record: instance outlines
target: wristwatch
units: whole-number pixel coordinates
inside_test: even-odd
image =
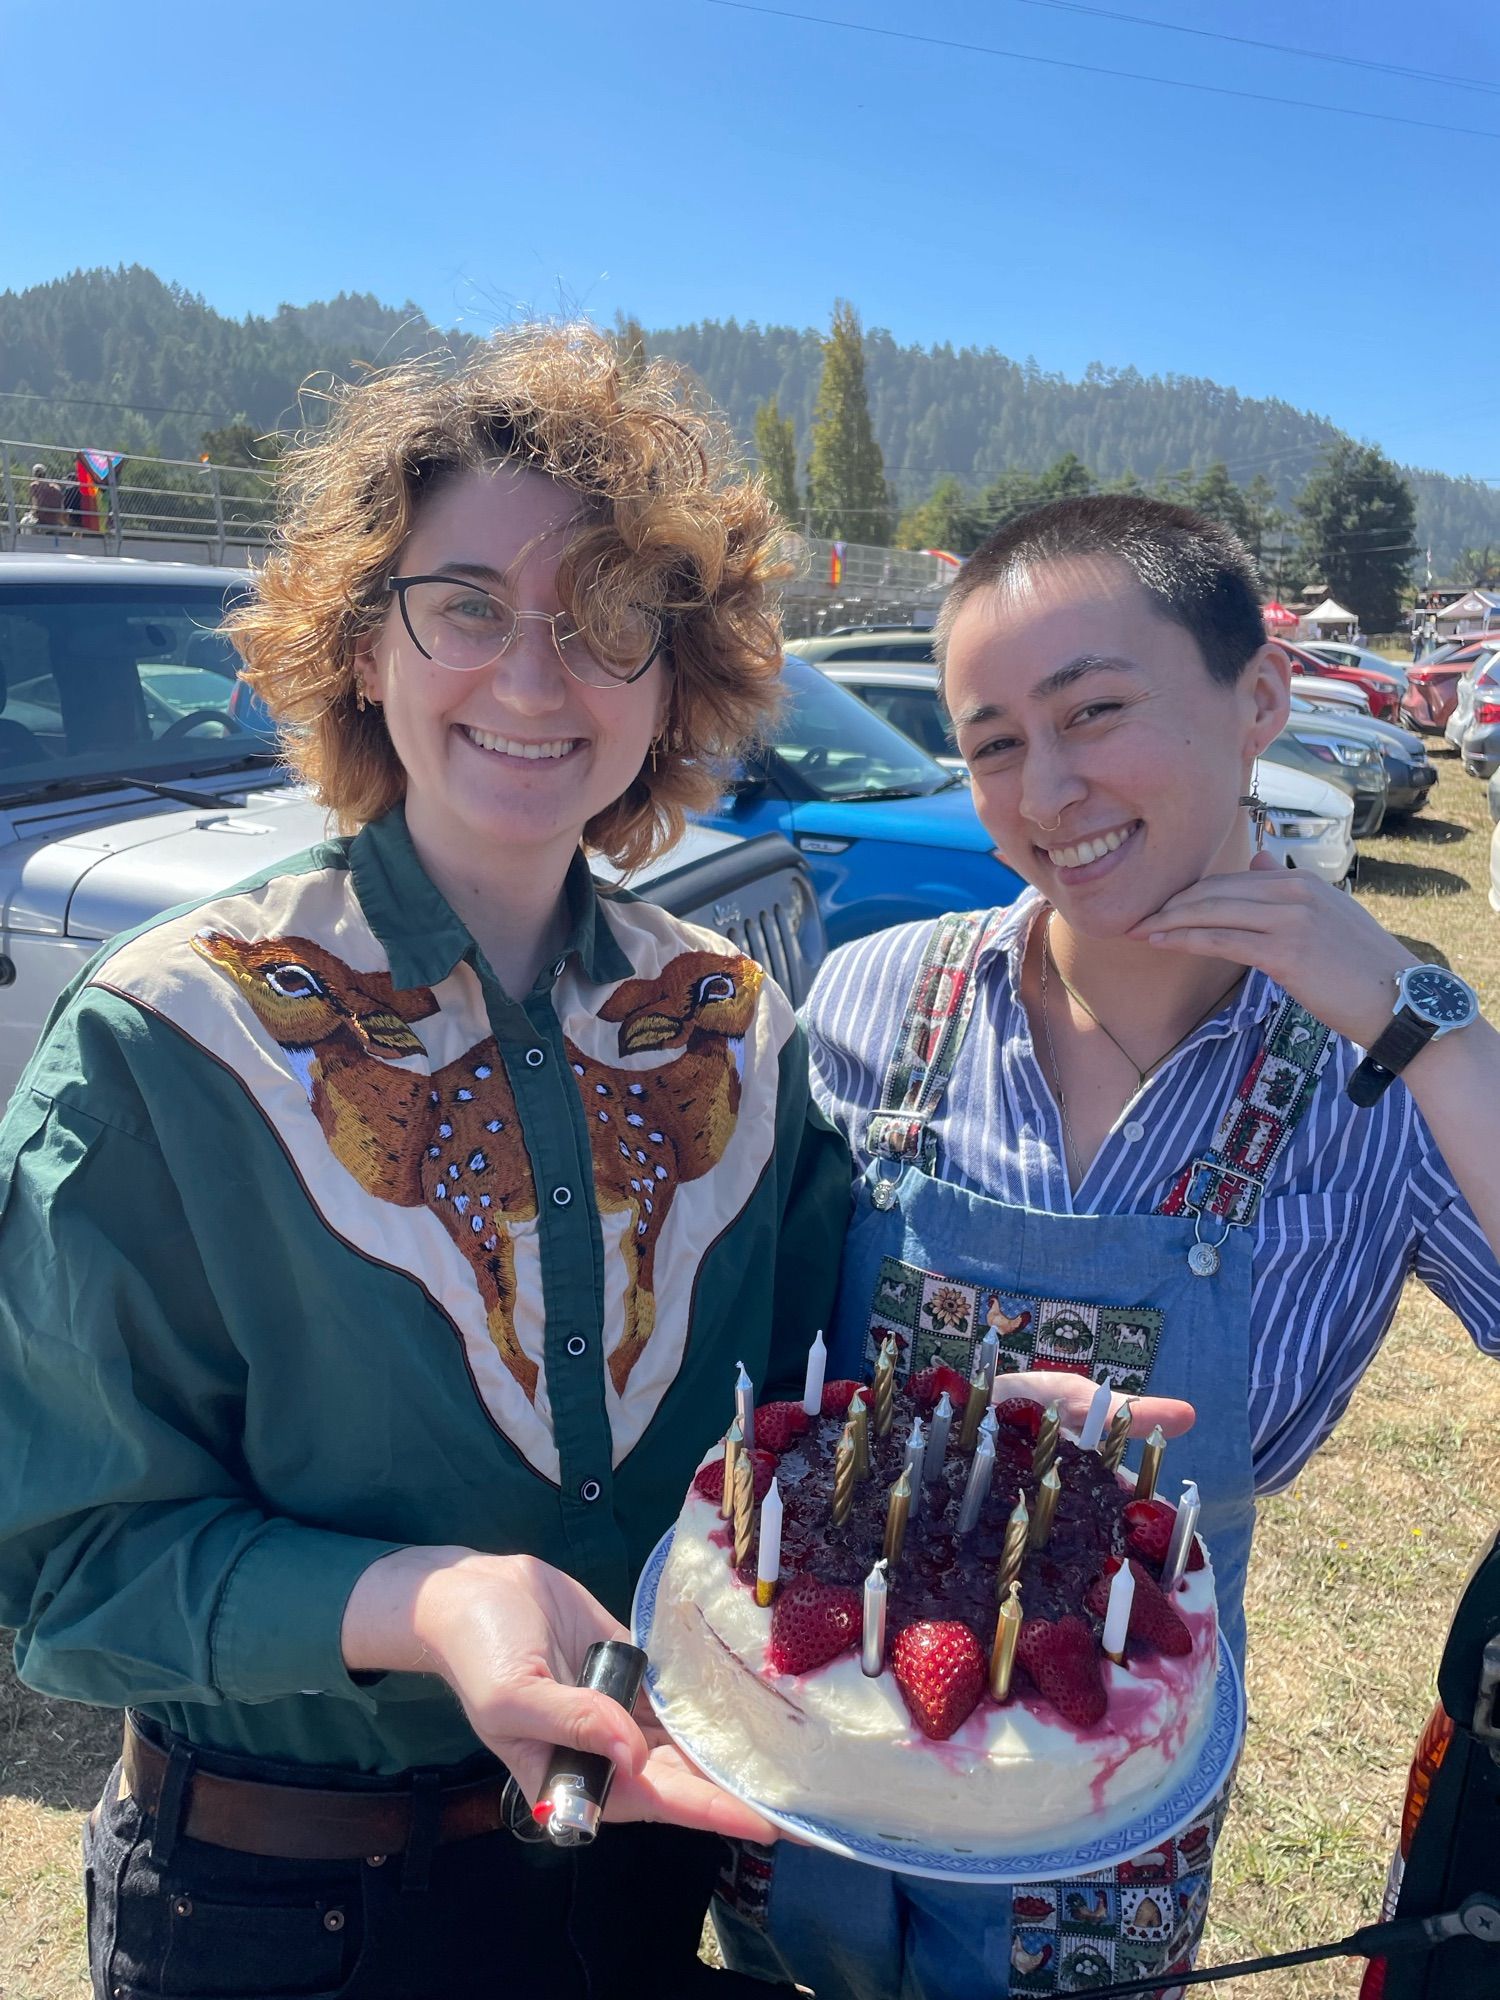
[[[1464,980],[1445,968],[1428,963],[1407,967],[1399,976],[1397,1003],[1391,1019],[1352,1074],[1347,1085],[1347,1095],[1357,1105],[1368,1107],[1376,1103],[1398,1073],[1431,1041],[1470,1024],[1479,1014],[1478,996]]]

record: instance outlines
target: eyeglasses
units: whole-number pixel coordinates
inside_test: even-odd
[[[579,683],[600,689],[628,685],[642,677],[662,649],[665,636],[661,618],[644,608],[630,607],[607,628],[590,621],[576,621],[567,613],[520,612],[470,580],[442,575],[392,576],[387,587],[397,596],[406,631],[426,659],[455,672],[475,672],[495,664],[514,644],[524,618],[548,623],[554,651],[563,668]]]

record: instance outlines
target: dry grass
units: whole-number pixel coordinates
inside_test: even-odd
[[[1236,1804],[1222,1850],[1204,1963],[1287,1949],[1342,1935],[1376,1914],[1414,1740],[1431,1704],[1440,1639],[1469,1566],[1500,1520],[1500,1462],[1487,1444],[1500,1432],[1500,1372],[1477,1355],[1454,1319],[1419,1287],[1410,1288],[1387,1346],[1357,1393],[1342,1427],[1292,1490],[1263,1507],[1250,1590],[1250,1724]],[[77,1848],[82,1811],[97,1793],[115,1750],[116,1719],[26,1694],[0,1667],[0,1995],[6,2000],[87,2000]],[[1369,845],[1360,895],[1390,928],[1448,961],[1479,989],[1492,1018],[1500,1018],[1500,924],[1484,902],[1489,832],[1483,789],[1439,751],[1440,784],[1427,811],[1411,826]],[[1347,2000],[1358,1991],[1360,1966],[1346,1960],[1255,1980],[1255,2000]],[[1196,1989],[1228,1998],[1253,1989],[1225,1983]]]

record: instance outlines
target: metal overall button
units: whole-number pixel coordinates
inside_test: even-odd
[[[587,1347],[586,1339],[582,1335],[575,1334],[569,1338],[566,1344],[566,1351],[573,1358],[581,1357],[586,1351]]]
[[[540,1047],[532,1047],[526,1051],[525,1058],[527,1066],[535,1068],[541,1066],[545,1060],[545,1051]]]

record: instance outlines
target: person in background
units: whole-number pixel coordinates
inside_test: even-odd
[[[740,1990],[697,1956],[723,1835],[770,1831],[685,1762],[650,1721],[574,1684],[591,1642],[623,1637],[634,1581],[731,1411],[738,1360],[763,1390],[801,1385],[808,1342],[827,1314],[848,1202],[847,1151],[809,1101],[805,1041],[784,995],[732,943],[626,894],[596,891],[588,851],[633,868],[672,842],[779,699],[776,521],[716,426],[660,364],[622,374],[611,342],[587,328],[520,327],[446,372],[406,366],[342,392],[327,426],[287,460],[279,535],[231,629],[294,766],[343,828],[302,857],[105,947],[61,1003],[0,1129],[0,1621],[15,1627],[20,1677],[46,1693],[127,1710],[124,1754],[87,1826],[89,1953],[96,1994],[451,2000],[503,1992],[600,2000]],[[618,1773],[597,1842],[573,1851],[519,1841],[554,1743],[608,1757]]]
[[[830,1347],[829,1370],[853,1374],[892,1324],[876,1281],[894,1273],[917,1300],[936,1284],[972,1303],[969,1352],[941,1356],[966,1373],[994,1297],[1006,1317],[1008,1366],[1036,1370],[1051,1349],[1124,1390],[1186,1401],[1197,1420],[1168,1450],[1169,1498],[1184,1477],[1199,1484],[1224,1644],[1244,1658],[1243,1591],[1257,1496],[1286,1487],[1331,1430],[1391,1324],[1404,1281],[1414,1273],[1454,1310],[1485,1352],[1500,1353],[1500,1187],[1493,1169],[1500,1040],[1462,979],[1417,957],[1352,898],[1257,852],[1256,761],[1288,719],[1289,661],[1265,636],[1253,562],[1229,531],[1180,508],[1140,496],[1059,501],[1003,528],[970,558],[947,594],[936,635],[946,700],[985,829],[1031,887],[1013,907],[891,929],[838,949],[827,961],[806,1004],[816,1099],[849,1142],[860,1173]],[[1114,1872],[1008,1890],[942,1886],[783,1844],[753,1903],[735,1876],[719,1909],[729,1961],[792,1975],[827,2000],[966,2000],[1059,1992],[1188,1968],[1203,1924],[1222,1797],[1155,1854],[1151,1912]],[[1020,1374],[1029,1394],[1057,1392],[1075,1429],[1089,1401],[1087,1380]],[[907,1328],[906,1365],[928,1361],[932,1329]]]
[[[33,465],[29,489],[29,503],[35,526],[40,529],[55,529],[64,526],[63,504],[64,500],[62,485],[48,475],[44,463],[38,462]]]

